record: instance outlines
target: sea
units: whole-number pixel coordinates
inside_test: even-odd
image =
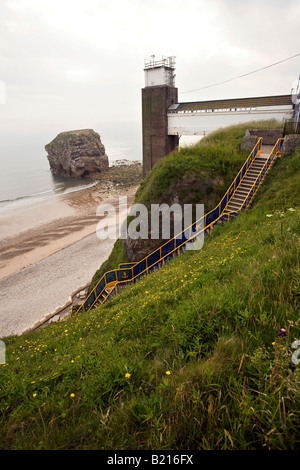
[[[91,187],[97,183],[85,179],[67,178],[55,175],[51,172],[44,146],[57,136],[56,135],[44,142],[42,136],[37,135],[30,138],[21,143],[12,142],[8,145],[0,145],[0,214],[22,208],[38,201],[43,201],[57,196]],[[102,132],[97,129],[93,129],[99,133],[111,166],[116,165],[124,161],[142,163],[142,132],[139,126],[125,126],[117,131],[114,125]],[[182,138],[182,145],[188,145],[193,142],[193,138]]]
[[[17,144],[13,142],[9,145],[0,145],[0,213],[10,211],[24,207],[38,201],[56,197],[59,195],[81,190],[95,185],[97,181],[92,182],[86,179],[80,178],[67,178],[56,175],[54,175],[50,169],[46,150],[45,152],[44,146],[57,136],[55,135],[43,142],[41,136],[32,137],[21,144]],[[125,160],[128,162],[142,162],[142,143],[141,132],[135,128],[132,132],[124,132],[108,131],[103,135],[98,130],[94,130],[99,133],[111,166],[119,164]]]

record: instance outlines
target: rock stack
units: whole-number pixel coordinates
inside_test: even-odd
[[[105,148],[101,141],[99,134],[90,128],[83,130],[78,130],[63,132],[57,135],[55,139],[44,147],[48,154],[47,156],[52,172],[55,174],[67,177],[85,178],[96,179],[104,171],[108,170],[109,164],[107,155],[105,153]]]

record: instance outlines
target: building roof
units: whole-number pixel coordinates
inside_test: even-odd
[[[180,103],[172,106],[169,109],[170,112],[186,112],[217,109],[248,108],[278,106],[293,106],[292,95],[280,95],[278,96],[255,97],[249,98],[242,98],[234,99],[218,100],[191,102]]]

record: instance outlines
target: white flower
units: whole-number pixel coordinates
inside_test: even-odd
[[[292,212],[297,211],[293,208],[289,208],[288,210]]]
[[[265,216],[270,217],[274,216],[272,215],[274,214],[268,214]]]

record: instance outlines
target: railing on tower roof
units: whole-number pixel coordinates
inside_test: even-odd
[[[176,62],[175,60],[175,56],[166,57],[164,56],[159,57],[161,58],[156,58],[154,54],[153,56],[152,54],[151,59],[145,59],[144,62],[144,70],[153,69],[153,68],[162,67],[162,66],[168,68],[175,69]]]

